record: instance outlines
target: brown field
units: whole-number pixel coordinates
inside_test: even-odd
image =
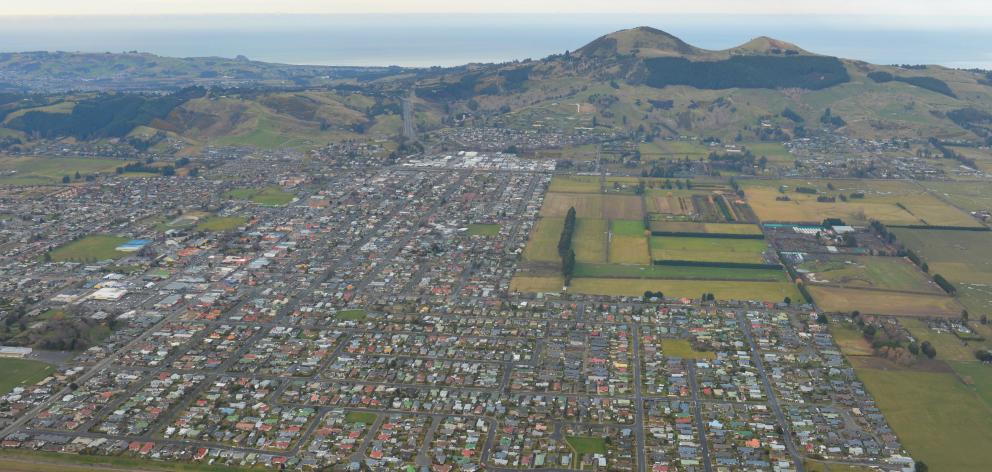
[[[899,316],[930,316],[953,317],[959,316],[963,307],[951,296],[872,290],[851,289],[823,286],[807,285],[808,290],[819,308],[826,312],[835,312],[844,313],[856,310],[866,314],[877,314]]]
[[[646,265],[651,263],[647,238],[643,236],[624,236],[614,234],[610,242],[609,257],[609,262],[619,264],[639,264]]]
[[[676,221],[655,221],[651,223],[651,231],[685,233],[716,234],[742,234],[755,235],[762,234],[761,228],[756,225],[752,224],[716,223],[684,222]]]
[[[641,197],[630,195],[607,195],[603,197],[603,217],[608,219],[642,220],[644,213]]]
[[[675,215],[688,215],[696,213],[690,198],[681,196],[661,196],[655,195],[646,197],[646,201],[648,206],[647,211],[654,213],[659,213]]]
[[[545,198],[541,211],[541,215],[547,217],[564,217],[567,213],[570,207],[574,207],[578,218],[601,218],[603,213],[603,196],[598,194],[577,194],[555,193],[548,193]]]

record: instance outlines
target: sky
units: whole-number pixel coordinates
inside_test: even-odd
[[[497,2],[478,0],[184,0],[35,0],[28,1],[3,0],[0,4],[0,15],[90,15],[227,14],[316,13],[328,14],[365,13],[614,13],[622,12],[784,15],[888,15],[925,19],[957,17],[963,21],[992,20],[992,2],[985,0],[698,0],[689,2],[682,0],[501,0]]]

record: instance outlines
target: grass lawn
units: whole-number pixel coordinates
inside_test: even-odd
[[[830,322],[829,328],[835,342],[843,354],[850,356],[869,356],[873,355],[873,351],[872,347],[863,336],[861,332],[853,324],[834,320]]]
[[[572,247],[575,252],[577,261],[586,262],[601,263],[606,262],[607,254],[607,221],[602,219],[586,218],[577,218],[575,230],[572,240]],[[555,254],[557,257],[557,240],[555,243]]]
[[[557,247],[560,238],[563,225],[563,218],[546,218],[539,219],[531,231],[530,238],[523,254],[523,259],[528,261],[551,262],[560,262],[560,258],[558,254]]]
[[[633,237],[637,236],[644,237],[646,229],[642,220],[612,220],[610,223],[612,233],[615,235]]]
[[[225,195],[229,198],[237,200],[247,200],[264,205],[271,206],[283,206],[291,202],[295,198],[293,194],[284,191],[278,187],[271,186],[262,188],[240,188],[230,191]]]
[[[661,339],[662,351],[666,357],[676,357],[684,359],[714,359],[716,356],[714,352],[694,350],[688,339]]]
[[[563,286],[563,280],[561,276],[515,276],[511,279],[510,288],[511,291],[524,292],[560,292]]]
[[[567,436],[566,440],[575,453],[580,455],[587,454],[606,454],[606,444],[605,439],[593,437]]]
[[[468,227],[468,234],[472,236],[494,236],[498,235],[501,228],[501,226],[497,224],[470,224]]]
[[[967,362],[948,362],[954,370],[966,384],[971,386],[972,390],[988,405],[992,406],[992,367],[979,362],[971,361]],[[938,356],[940,356],[940,351],[938,347]]]
[[[610,239],[609,256],[609,262],[615,264],[628,264],[647,265],[651,263],[651,258],[648,245],[648,238],[644,236],[623,236],[614,234]]]
[[[130,240],[130,238],[116,236],[105,234],[93,234],[71,242],[64,245],[51,251],[51,258],[55,261],[93,261],[109,259],[116,259],[125,255],[125,252],[117,251],[115,248]]]
[[[710,238],[702,237],[675,237],[663,236],[651,238],[652,257],[656,260],[671,260],[746,263],[764,263],[762,254],[767,248],[767,244],[762,240]]]
[[[370,412],[362,412],[352,411],[346,413],[345,420],[349,423],[363,423],[367,425],[372,425],[377,418],[377,414]]]
[[[922,460],[928,464],[931,470],[963,472],[988,470],[988,466],[992,461],[992,448],[988,448],[988,441],[992,434],[992,410],[989,405],[953,373],[922,372],[902,369],[886,370],[859,366],[855,363],[858,375],[875,399],[879,407],[903,444],[915,459]]]
[[[31,385],[47,377],[54,369],[52,365],[37,361],[25,359],[0,358],[0,395],[6,394],[16,387],[23,385]]]
[[[906,318],[900,320],[900,324],[910,332],[919,342],[928,341],[932,343],[938,354],[938,358],[947,361],[977,362],[973,352],[980,348],[989,346],[989,341],[982,342],[970,341],[966,343],[951,333],[934,331],[928,328],[925,322],[918,319]]]
[[[347,321],[362,321],[366,319],[367,315],[366,310],[362,309],[351,309],[337,312],[336,317],[337,319]]]
[[[218,217],[220,216],[211,216],[200,220],[196,226],[196,229],[200,231],[213,232],[231,231],[247,223],[247,218],[238,216]]]

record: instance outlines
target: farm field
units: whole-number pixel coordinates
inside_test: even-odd
[[[70,176],[72,179],[77,171],[83,176],[91,174],[114,173],[116,168],[123,165],[124,161],[110,159],[35,157],[14,157],[0,156],[0,185],[46,185],[61,184],[63,176]]]
[[[226,196],[231,199],[252,201],[261,205],[274,206],[283,206],[293,201],[294,195],[286,192],[279,188],[274,187],[254,188],[240,188],[228,192]]]
[[[981,342],[972,340],[966,343],[953,334],[945,332],[937,332],[928,328],[925,321],[916,319],[901,319],[900,324],[910,332],[919,342],[930,341],[937,350],[939,359],[950,361],[979,363],[974,355],[975,350],[985,347],[989,347],[989,341]]]
[[[977,211],[992,208],[992,183],[988,182],[956,182],[934,181],[922,181],[919,183],[928,189],[939,197],[942,197],[952,204],[966,211]]]
[[[969,215],[941,201],[913,182],[893,181],[789,181],[747,181],[742,184],[751,207],[761,221],[818,222],[831,217],[840,218],[849,224],[866,224],[870,218],[892,225],[934,225],[979,227],[979,223]],[[850,198],[845,202],[838,198],[835,202],[817,202],[819,196],[850,195],[861,191],[865,198]],[[795,192],[796,187],[816,188],[817,194]],[[787,196],[789,201],[776,200],[782,196]],[[780,192],[782,185],[785,191]]]
[[[511,279],[510,290],[520,292],[560,292],[563,286],[563,280],[561,276],[542,276],[516,275]]]
[[[645,228],[642,220],[638,219],[639,220],[612,220],[610,224],[611,232],[615,235],[635,237],[633,236],[645,236]]]
[[[646,265],[651,263],[651,258],[648,243],[648,239],[644,236],[624,236],[613,234],[610,240],[609,255],[608,259],[611,264],[635,264]]]
[[[843,354],[850,356],[869,356],[873,355],[873,350],[871,345],[864,337],[861,332],[851,323],[847,323],[834,321],[829,324],[829,330],[835,342]]]
[[[920,256],[929,266],[931,274],[940,274],[957,287],[956,297],[973,313],[984,313],[992,309],[992,259],[985,257],[975,257],[976,254],[986,255],[992,251],[992,232],[968,231],[950,231],[898,229],[892,230],[900,242]]]
[[[801,300],[802,296],[793,284],[784,282],[723,281],[703,280],[634,279],[603,278],[574,278],[569,291],[588,294],[641,297],[645,291],[661,291],[667,297],[685,297],[698,298],[703,293],[713,293],[716,298],[723,300],[757,300],[777,302],[787,297],[793,300]]]
[[[93,234],[71,242],[57,248],[49,252],[53,261],[76,261],[81,262],[120,258],[127,253],[115,250],[115,248],[130,240],[130,238],[103,234]]]
[[[927,463],[931,470],[974,472],[984,471],[992,460],[992,448],[987,447],[988,438],[992,436],[992,409],[970,386],[965,385],[954,372],[925,372],[895,367],[895,364],[863,362],[856,358],[852,358],[858,377],[864,383],[902,443],[914,457]]]
[[[562,175],[558,175],[553,177],[549,187],[549,192],[564,193],[600,193],[600,180],[598,176]]]
[[[679,221],[655,221],[650,223],[652,232],[679,233],[706,234],[752,235],[761,235],[762,233],[760,226],[749,224],[715,223],[683,222]]]
[[[740,263],[764,263],[762,254],[767,248],[767,244],[762,240],[695,237],[653,236],[651,242],[652,257],[656,260],[669,260]]]
[[[603,196],[599,194],[548,193],[547,192],[540,214],[545,217],[564,217],[570,208],[574,207],[576,211],[576,216],[580,218],[601,218],[603,214]]]
[[[840,286],[847,288],[869,288],[908,291],[926,293],[943,294],[942,289],[930,280],[917,266],[907,259],[898,257],[834,255],[836,256],[821,256],[814,259],[808,259],[796,267],[809,283]]]
[[[575,277],[609,278],[646,279],[699,280],[725,280],[787,282],[787,276],[782,270],[774,269],[731,268],[663,265],[630,265],[608,264],[592,264],[580,262],[576,264]]]
[[[638,220],[643,218],[644,211],[641,197],[632,195],[617,195],[603,195],[603,218],[612,219]]]
[[[27,385],[31,385],[40,381],[49,375],[53,370],[53,366],[43,362],[27,359],[5,358],[0,358],[0,395],[4,395],[18,386]]]
[[[857,310],[866,314],[877,314],[899,316],[920,316],[953,317],[960,316],[962,306],[952,297],[944,295],[855,289],[809,284],[807,288],[820,310],[827,312],[846,313]]]

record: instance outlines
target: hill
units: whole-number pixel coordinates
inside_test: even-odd
[[[640,27],[607,34],[576,50],[539,59],[496,64],[472,64],[447,69],[355,68],[269,64],[241,58],[165,58],[148,54],[0,53],[0,83],[21,84],[20,91],[0,93],[0,146],[18,146],[38,139],[61,140],[133,139],[142,146],[168,138],[194,146],[216,144],[305,148],[343,139],[396,137],[401,127],[401,98],[415,91],[417,129],[424,131],[451,125],[488,126],[570,134],[589,133],[661,136],[689,135],[748,141],[783,141],[822,126],[851,137],[874,139],[905,138],[925,141],[931,138],[977,142],[992,141],[985,117],[992,113],[992,76],[982,71],[955,70],[937,66],[885,66],[816,54],[786,41],[762,36],[724,50],[704,50],[656,28]],[[96,91],[59,91],[59,87],[87,83]],[[27,93],[22,90],[48,86],[47,93]]]

